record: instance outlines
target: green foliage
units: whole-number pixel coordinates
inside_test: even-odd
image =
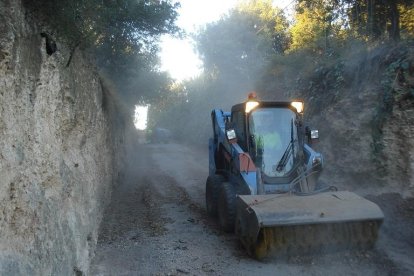
[[[144,0],[140,1],[130,0],[121,1],[105,0],[42,0],[33,2],[26,1],[26,4],[42,12],[47,21],[58,30],[59,34],[72,43],[81,43],[85,47],[100,47],[106,44],[113,54],[120,53],[127,53],[139,51],[144,46],[151,45],[155,36],[165,33],[176,32],[177,28],[174,24],[177,14],[176,9],[179,4],[171,4],[170,1],[158,1]]]
[[[386,91],[387,96],[390,100],[384,102],[388,108],[387,110],[392,111],[392,102],[400,103],[408,99],[414,100],[414,92],[414,61],[413,57],[414,53],[412,49],[410,54],[410,51],[402,50],[399,51],[395,50],[393,54],[394,56],[391,63],[389,63],[385,70],[381,84],[383,85],[384,91]]]
[[[239,6],[217,22],[207,25],[196,37],[198,51],[204,63],[204,74],[198,78],[175,87],[166,97],[168,104],[163,100],[152,108],[158,111],[155,124],[173,129],[178,137],[191,142],[205,142],[210,133],[209,116],[212,108],[221,108],[228,110],[234,104],[245,100],[248,91],[257,90],[260,99],[275,100],[299,97],[304,98],[307,103],[307,114],[312,116],[323,111],[322,106],[334,105],[351,93],[358,93],[359,83],[369,77],[376,81],[375,87],[379,85],[378,76],[383,68],[381,63],[375,61],[375,50],[385,46],[378,46],[379,42],[386,43],[398,38],[398,30],[390,30],[396,25],[392,1],[334,0],[297,0],[295,19],[293,25],[289,25],[282,11],[272,6],[272,1],[264,0],[243,1]],[[398,10],[401,15],[398,21],[402,31],[402,38],[409,39],[412,22],[410,1],[397,0]],[[390,100],[394,102],[398,93],[393,93],[391,98],[384,97],[384,103]],[[379,122],[387,116],[381,106]],[[403,61],[399,66],[404,69],[409,65]],[[370,64],[365,64],[368,60],[378,67],[372,68]],[[407,91],[414,94],[414,89],[410,87]],[[383,108],[389,108],[387,103]],[[391,40],[386,40],[387,35]],[[375,6],[370,5],[375,2]]]
[[[414,104],[414,49],[410,47],[410,43],[403,43],[394,48],[387,49],[387,54],[382,55],[381,60],[376,61],[381,65],[382,74],[380,83],[383,88],[379,91],[380,95],[378,104],[373,118],[371,124],[372,143],[371,146],[373,162],[384,172],[386,168],[383,167],[383,161],[386,157],[383,152],[385,148],[383,137],[383,131],[384,125],[393,113],[395,109],[404,110],[408,110],[413,108]]]
[[[254,79],[258,66],[265,60],[265,56],[269,54],[259,50],[259,47],[266,43],[266,41],[259,41],[256,32],[255,25],[249,16],[242,14],[238,12],[234,12],[229,18],[223,19],[216,24],[208,25],[204,31],[197,37],[198,50],[204,63],[204,69],[213,76],[219,74],[222,76],[227,75],[231,78],[235,78]]]
[[[401,34],[402,38],[406,39],[410,38],[414,38],[414,4],[410,4],[412,5],[399,5],[399,10],[401,26]]]
[[[400,0],[390,1],[386,0],[380,1],[368,0],[299,0],[296,7],[295,24],[291,27],[292,43],[292,49],[294,50],[303,48],[326,49],[330,47],[330,42],[331,38],[339,38],[346,39],[350,37],[354,37],[368,41],[383,41],[387,35],[391,41],[400,41],[401,31],[404,38],[411,37],[414,35],[413,28],[413,0]]]
[[[227,110],[236,102],[244,101],[248,91],[251,91],[264,65],[268,63],[272,56],[283,54],[289,44],[289,39],[287,30],[288,26],[287,20],[279,9],[272,7],[271,0],[262,0],[258,1],[247,1],[241,4],[217,22],[208,25],[196,36],[197,48],[204,63],[204,73],[199,78],[177,85],[156,104],[152,106],[151,111],[154,120],[151,124],[171,129],[177,138],[196,143],[206,143],[207,138],[210,134],[210,113],[213,108],[221,108]]]
[[[202,76],[195,80],[182,83],[176,83],[171,86],[169,92],[159,99],[156,104],[151,105],[149,112],[150,123],[148,124],[150,129],[157,127],[167,128],[172,131],[175,138],[183,142],[189,142],[198,144],[202,143],[206,143],[206,138],[210,134],[209,131],[211,127],[208,123],[211,110],[220,105],[220,98],[210,98],[211,94],[205,92],[211,90],[215,91],[215,84],[208,77]]]
[[[281,10],[272,6],[272,0],[253,0],[249,1],[241,2],[237,8],[238,11],[251,17],[256,30],[256,35],[258,35],[264,45],[259,48],[265,51],[272,49],[273,53],[279,53],[283,54],[289,46],[290,40],[288,30],[289,26],[286,18]]]
[[[248,79],[250,82],[256,78],[258,71],[267,60],[275,53],[283,53],[287,46],[287,21],[277,8],[272,8],[271,1],[266,1],[253,1],[244,4],[234,10],[226,17],[215,23],[208,25],[197,37],[197,48],[204,63],[205,70],[213,75],[218,73],[222,76],[225,76],[234,79]]]
[[[337,1],[331,1],[315,0],[313,1],[299,1],[296,7],[295,23],[290,30],[292,38],[291,50],[295,50],[305,48],[316,48],[327,49],[329,42],[329,37],[335,35],[336,35],[335,30],[335,25],[339,24],[340,21],[336,21],[340,16],[338,10],[338,5]]]
[[[157,38],[162,34],[170,33],[177,34],[179,30],[174,23],[178,14],[176,10],[180,5],[167,0],[156,1],[152,0],[126,0],[122,1],[108,0],[45,0],[33,1],[25,0],[25,5],[37,14],[41,14],[45,21],[56,32],[54,36],[64,39],[74,51],[77,48],[88,50],[95,57],[97,65],[106,75],[110,76],[124,100],[132,105],[139,101],[149,101],[162,92],[167,81],[165,75],[157,73],[154,69],[158,62],[157,55]],[[140,80],[139,85],[136,80]]]

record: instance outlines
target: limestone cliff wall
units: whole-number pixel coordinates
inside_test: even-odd
[[[99,224],[113,184],[117,178],[120,157],[115,153],[120,150],[122,139],[122,127],[115,119],[116,110],[111,105],[110,94],[106,92],[95,69],[82,55],[80,51],[75,51],[70,65],[66,66],[70,51],[57,41],[58,51],[49,56],[45,48],[45,39],[40,34],[43,30],[29,18],[20,1],[0,0],[0,77],[0,275],[86,275],[96,242]]]

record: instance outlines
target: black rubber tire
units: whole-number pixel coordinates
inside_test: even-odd
[[[219,175],[208,176],[206,183],[206,190],[205,194],[206,198],[206,207],[208,215],[212,216],[213,217],[217,217],[218,204],[218,200],[220,191],[222,184],[225,180],[223,176]]]
[[[234,187],[228,182],[224,182],[221,189],[218,200],[218,215],[221,228],[226,232],[234,232],[235,228],[236,206],[236,192]]]

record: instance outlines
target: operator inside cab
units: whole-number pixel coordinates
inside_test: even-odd
[[[271,118],[275,115],[270,111],[263,110],[259,110],[255,112],[253,116],[250,116],[250,123],[249,125],[250,129],[250,133],[254,133],[258,134],[254,136],[255,140],[256,147],[262,148],[264,151],[264,147],[275,150],[282,150],[282,144],[281,137],[275,126],[276,120],[274,120],[278,118]]]
[[[270,107],[260,107],[260,106],[251,110],[248,115],[248,129],[250,137],[250,153],[257,167],[261,168],[262,172],[269,177],[283,176],[288,174],[293,169],[294,159],[297,152],[296,146],[297,138],[296,128],[294,124],[296,114],[288,108]],[[278,169],[279,162],[290,145],[293,147],[288,157],[287,162],[283,167]]]

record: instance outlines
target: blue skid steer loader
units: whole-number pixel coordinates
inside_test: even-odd
[[[208,214],[217,217],[222,229],[227,232],[235,231],[244,247],[251,256],[258,259],[271,255],[287,255],[306,252],[323,251],[327,249],[352,248],[368,248],[374,245],[378,235],[378,230],[383,220],[383,213],[377,205],[353,193],[346,191],[339,191],[333,186],[322,187],[317,181],[323,166],[323,156],[312,148],[312,143],[318,139],[319,133],[304,126],[303,119],[303,111],[304,105],[302,101],[284,102],[264,102],[250,96],[246,102],[232,106],[231,113],[216,109],[211,112],[213,135],[209,140],[209,174],[206,184],[206,205]]]

